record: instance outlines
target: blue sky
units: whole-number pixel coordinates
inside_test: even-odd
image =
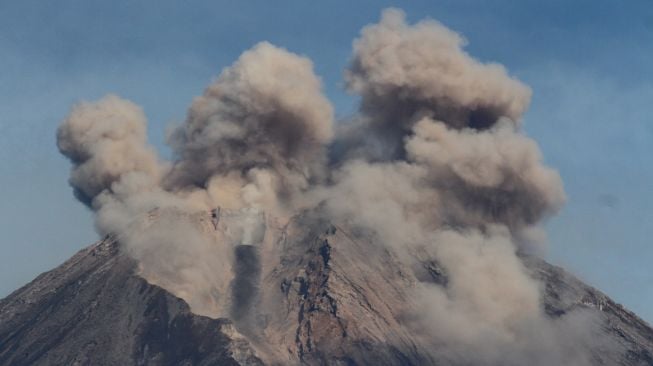
[[[266,40],[311,58],[340,117],[355,110],[355,100],[343,91],[341,74],[350,54],[351,42],[362,26],[377,20],[381,9],[392,5],[405,10],[411,23],[426,17],[435,18],[469,39],[468,52],[484,61],[499,61],[534,90],[532,105],[525,119],[525,130],[540,143],[546,162],[561,171],[569,201],[560,214],[548,222],[550,260],[564,266],[653,323],[653,99],[653,4],[650,0],[610,1],[503,1],[436,0],[403,2],[373,1],[124,1],[24,1],[0,1],[0,251],[0,296],[4,296],[42,272],[53,267],[96,239],[90,213],[74,200],[67,182],[69,163],[57,153],[54,137],[57,126],[75,101],[95,99],[109,93],[116,93],[143,106],[149,118],[149,139],[166,155],[165,127],[182,120],[189,103],[224,68],[255,43]]]

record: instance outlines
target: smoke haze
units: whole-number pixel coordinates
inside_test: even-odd
[[[114,96],[75,106],[56,133],[59,150],[73,163],[70,179],[76,197],[95,211],[98,233],[118,235],[125,250],[138,262],[141,276],[186,300],[196,313],[214,317],[231,316],[254,334],[259,323],[254,315],[261,277],[272,270],[281,254],[282,230],[274,231],[303,210],[314,209],[323,219],[370,234],[379,248],[393,252],[406,266],[414,267],[426,258],[437,262],[447,276],[446,284],[415,282],[407,302],[416,305],[405,314],[405,326],[421,338],[424,347],[451,364],[514,365],[591,365],[585,350],[595,334],[587,314],[571,312],[555,321],[544,314],[540,284],[529,276],[517,253],[543,245],[541,222],[558,211],[566,199],[558,172],[544,165],[537,144],[520,130],[521,119],[529,104],[531,90],[506,72],[500,64],[478,62],[464,51],[465,39],[432,19],[409,25],[399,9],[384,10],[379,23],[366,26],[354,42],[352,59],[344,75],[348,90],[362,98],[358,113],[345,121],[334,121],[333,108],[322,92],[310,60],[265,42],[255,45],[231,65],[191,104],[185,121],[171,132],[168,141],[175,155],[171,162],[162,162],[147,143],[145,115],[137,105]]]

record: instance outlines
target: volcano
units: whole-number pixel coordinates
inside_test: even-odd
[[[122,250],[119,238],[111,235],[82,250],[57,268],[45,273],[0,301],[0,365],[252,365],[275,364],[338,365],[452,365],[460,364],[431,352],[409,323],[407,308],[411,308],[409,290],[420,283],[449,287],[446,271],[433,259],[421,258],[421,266],[407,267],[390,251],[379,248],[367,233],[354,231],[341,223],[326,222],[306,212],[281,224],[270,218],[264,218],[266,235],[256,244],[231,244],[232,261],[259,268],[251,280],[239,279],[239,265],[233,264],[231,281],[225,290],[230,303],[219,318],[194,314],[185,301],[141,277],[138,263]],[[541,283],[543,311],[551,319],[562,318],[566,314],[581,311],[589,315],[603,342],[586,349],[595,365],[653,365],[653,329],[641,319],[599,291],[583,283],[563,270],[535,257],[520,256],[530,275]],[[192,219],[210,235],[216,236],[216,245],[229,245],[230,227],[244,216],[222,212],[223,219],[216,223],[215,213],[196,214]],[[280,256],[266,258],[261,253],[279,248]]]

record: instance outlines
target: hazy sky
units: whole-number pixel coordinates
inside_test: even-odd
[[[0,232],[0,298],[39,274],[55,266],[96,239],[90,213],[75,200],[67,183],[69,164],[55,149],[55,130],[73,103],[115,93],[142,105],[149,119],[149,137],[165,157],[170,154],[164,144],[166,127],[181,121],[189,104],[219,72],[252,45],[263,39],[311,58],[340,117],[353,113],[356,101],[342,90],[342,71],[348,60],[352,41],[362,26],[378,20],[381,9],[392,5],[403,9],[412,23],[428,16],[463,34],[469,40],[468,52],[481,60],[499,62],[533,89],[534,97],[525,121],[526,131],[539,142],[548,164],[560,170],[569,199],[565,209],[548,223],[550,260],[563,266],[652,322],[653,318],[653,50],[653,1],[606,1],[502,1],[433,0],[402,2],[372,1],[34,1],[0,1]]]

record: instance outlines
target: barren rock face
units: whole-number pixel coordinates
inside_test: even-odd
[[[417,307],[409,293],[419,282],[448,287],[447,274],[433,258],[423,258],[422,265],[407,268],[393,252],[373,243],[371,236],[337,223],[327,222],[303,213],[278,226],[269,217],[256,245],[234,244],[230,283],[232,298],[223,315],[216,319],[193,314],[185,302],[159,287],[150,284],[139,276],[137,264],[121,251],[120,242],[107,238],[81,251],[66,262],[0,301],[0,365],[258,365],[262,364],[353,365],[449,365],[453,363],[435,355],[409,325]],[[602,331],[605,346],[592,350],[594,364],[613,365],[653,365],[653,330],[646,323],[598,291],[584,284],[562,270],[536,258],[522,257],[530,274],[542,282],[544,310],[552,320],[577,309],[584,309]],[[238,215],[214,225],[209,214],[199,219],[220,238],[227,238],[225,226]],[[239,277],[239,268],[249,275]],[[249,267],[256,267],[255,277]]]
[[[544,301],[545,311],[552,317],[556,317],[578,308],[584,308],[602,320],[601,325],[603,332],[606,352],[596,354],[597,362],[607,365],[653,365],[653,328],[639,317],[611,299],[600,291],[585,284],[562,269],[537,258],[530,257],[523,259],[533,276],[541,280],[544,284]],[[623,351],[618,353],[608,351],[616,349]]]
[[[151,285],[134,274],[135,263],[120,252],[117,243],[109,237],[81,251],[59,267],[38,277],[0,302],[0,364],[5,365],[239,365],[257,365],[262,363],[253,353],[248,344],[227,319],[212,319],[191,313],[187,304],[159,287]]]

